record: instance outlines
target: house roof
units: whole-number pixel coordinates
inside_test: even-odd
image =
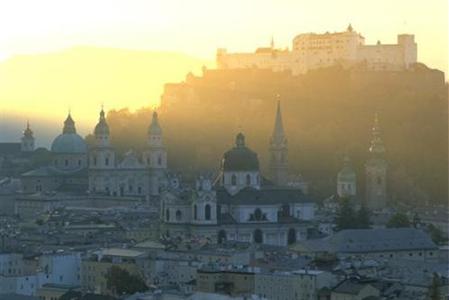
[[[321,239],[305,241],[303,243],[305,247],[312,251],[336,253],[364,253],[373,252],[396,251],[421,250],[436,250],[437,246],[432,241],[428,234],[420,230],[412,228],[388,228],[384,229],[357,229],[343,230],[333,235]]]
[[[267,186],[260,189],[255,189],[251,187],[244,188],[234,195],[229,194],[224,188],[217,189],[217,200],[222,203],[238,205],[252,205],[256,204],[263,205],[272,205],[286,203],[284,204],[293,203],[302,203],[313,202],[308,197],[303,194],[301,190],[292,188],[284,187]]]

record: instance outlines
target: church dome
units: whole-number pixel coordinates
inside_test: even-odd
[[[66,133],[60,135],[56,137],[51,146],[51,151],[54,153],[87,153],[87,145],[82,137],[75,133]]]
[[[239,133],[236,138],[236,146],[230,150],[225,153],[222,160],[222,167],[223,171],[259,171],[259,161],[256,153],[247,147],[245,145],[245,138],[243,134]]]
[[[64,123],[63,133],[56,137],[51,146],[51,151],[54,153],[87,153],[87,146],[83,138],[76,133],[75,123],[72,118],[70,113]]]

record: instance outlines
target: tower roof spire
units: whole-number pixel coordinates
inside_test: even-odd
[[[272,141],[276,143],[281,142],[285,139],[285,135],[283,125],[282,115],[281,110],[280,97],[281,96],[277,95],[277,108],[273,133],[272,136]]]
[[[94,133],[96,134],[94,135],[108,135],[109,133],[109,127],[106,121],[104,109],[103,105],[102,104],[101,109],[99,116],[99,121],[95,127]]]

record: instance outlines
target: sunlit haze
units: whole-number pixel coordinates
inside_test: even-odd
[[[105,86],[104,91],[96,94],[82,83],[69,82],[72,78],[61,75],[56,82],[52,80],[60,65],[46,68],[54,62],[34,62],[28,66],[23,60],[14,64],[14,73],[8,72],[9,64],[0,69],[0,110],[3,114],[18,113],[31,117],[37,111],[48,117],[63,116],[70,106],[79,119],[94,120],[99,106],[102,102],[109,108],[129,107],[133,109],[158,103],[164,82],[177,82],[182,80],[188,71],[198,72],[203,64],[212,65],[217,47],[225,47],[231,51],[253,51],[256,47],[268,45],[273,35],[277,48],[291,47],[291,39],[299,33],[310,32],[342,31],[350,22],[356,30],[364,35],[367,43],[395,43],[397,33],[414,33],[418,46],[418,61],[447,72],[448,36],[448,25],[447,21],[448,5],[446,0],[413,1],[405,0],[360,1],[356,0],[298,1],[294,0],[268,1],[242,1],[234,0],[222,2],[204,0],[188,1],[175,0],[157,1],[129,0],[125,1],[97,0],[64,1],[56,0],[20,1],[2,1],[0,5],[0,60],[6,60],[20,54],[54,53],[78,45],[127,49],[175,52],[185,54],[195,60],[167,66],[160,76],[153,75],[164,68],[160,65],[149,66],[151,73],[140,73],[144,78],[133,76],[133,81],[139,81],[143,85],[123,83],[122,92],[128,96],[110,94]],[[134,69],[116,68],[123,77],[118,76],[114,84],[120,85],[120,79],[132,77]],[[93,57],[89,56],[88,61],[92,70],[104,67]],[[90,70],[80,69],[73,72],[89,75]],[[53,84],[45,80],[51,77]],[[100,85],[103,78],[97,78]],[[25,78],[21,83],[18,78]],[[39,107],[34,106],[39,100]],[[45,68],[38,65],[45,64]]]

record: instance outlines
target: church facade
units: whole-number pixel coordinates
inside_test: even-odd
[[[225,152],[222,159],[218,175],[214,178],[207,176],[200,176],[196,181],[195,188],[183,187],[179,184],[171,187],[161,194],[161,203],[160,214],[163,227],[161,231],[166,237],[178,237],[190,239],[198,239],[205,238],[218,243],[228,240],[276,245],[284,246],[307,238],[307,229],[314,218],[315,210],[315,204],[300,189],[286,185],[286,177],[287,147],[282,124],[280,105],[278,104],[274,133],[271,140],[270,147],[272,158],[270,165],[272,176],[276,183],[265,178],[261,173],[257,154],[246,145],[245,136],[240,132],[236,137],[234,147]]]
[[[159,125],[157,112],[155,112],[148,130],[148,136],[147,147],[140,156],[133,151],[127,152],[121,160],[117,159],[116,154],[110,143],[110,133],[103,109],[100,113],[99,121],[94,130],[95,141],[93,146],[89,147],[81,136],[77,134],[75,123],[70,113],[65,121],[62,133],[53,140],[51,147],[52,161],[50,165],[44,166],[27,172],[21,175],[23,192],[27,194],[43,192],[69,192],[94,196],[117,197],[135,197],[147,199],[151,196],[157,196],[167,181],[167,157],[162,138],[162,131]]]

